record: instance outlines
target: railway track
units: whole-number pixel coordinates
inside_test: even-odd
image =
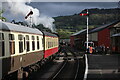
[[[54,80],[55,80],[58,76],[62,70],[63,70],[66,65],[68,61],[67,59],[66,61],[64,61],[62,66],[58,71],[57,73],[56,71],[56,74],[54,76],[49,79]]]
[[[46,65],[42,68],[29,79],[27,80],[42,80],[40,79],[49,80],[62,80],[60,79],[64,80],[62,79],[75,80],[82,80],[84,75],[83,76],[84,72],[84,62],[83,58],[78,57],[80,56],[79,53],[74,53],[74,51],[71,51],[73,50],[67,47],[65,47],[59,55],[57,55],[55,59],[50,64]]]
[[[84,67],[80,65],[82,64],[80,64],[81,62],[80,58],[77,58],[76,54],[72,51],[71,50],[70,48],[65,47],[65,53],[64,51],[65,55],[67,55],[63,65],[61,66],[59,70],[56,71],[54,75],[49,79],[52,80],[60,80],[64,79],[73,80],[79,80],[84,78],[82,76],[84,75],[78,75],[84,72],[80,70]],[[71,59],[68,58],[72,57],[71,58]],[[68,54],[66,53],[70,53]],[[71,56],[70,54],[71,53]]]

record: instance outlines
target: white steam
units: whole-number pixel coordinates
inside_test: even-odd
[[[32,1],[30,0],[5,0],[8,2],[9,8],[12,14],[13,13],[15,15],[17,15],[22,14],[24,18],[30,11],[31,9],[33,11],[33,15],[31,15],[32,19],[32,22],[36,25],[43,24],[44,27],[49,28],[53,33],[55,29],[54,23],[53,25],[54,19],[51,17],[50,17],[43,15],[45,16],[41,15],[40,14],[40,13],[38,9],[37,8],[33,8],[33,7],[26,4],[26,3],[30,3]],[[30,18],[29,17],[25,20],[28,22],[30,22]]]

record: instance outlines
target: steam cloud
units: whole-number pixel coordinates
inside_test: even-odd
[[[13,13],[15,15],[21,14],[25,17],[30,11],[31,9],[33,11],[33,15],[31,15],[32,19],[32,22],[36,25],[43,24],[44,27],[49,28],[53,33],[55,30],[55,25],[53,24],[54,20],[52,17],[49,17],[44,15],[40,15],[40,13],[38,9],[37,8],[33,8],[33,7],[26,4],[31,2],[31,0],[5,0],[8,2],[9,8],[12,14]],[[28,22],[30,22],[30,18],[29,18],[25,20]]]

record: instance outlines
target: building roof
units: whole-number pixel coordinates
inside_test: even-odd
[[[120,20],[119,20],[112,22],[108,24],[106,24],[102,26],[95,28],[89,29],[89,34],[92,33],[97,32],[109,27],[110,26],[115,24],[119,22],[120,22]],[[72,34],[72,36],[76,36],[82,34],[86,34],[87,30],[86,32],[86,29],[84,29],[76,33]]]
[[[120,33],[116,33],[118,34],[113,34],[112,37],[120,37]]]
[[[72,36],[76,36],[82,33],[86,32],[86,29],[84,29],[76,33],[72,34]]]
[[[39,30],[35,28],[31,28],[26,26],[19,25],[11,23],[0,21],[0,30],[6,31],[10,31],[21,32],[27,33],[38,34],[43,35],[43,33]]]
[[[89,33],[92,33],[97,32],[109,27],[110,26],[115,24],[119,22],[120,22],[120,20],[119,20],[112,22],[108,24],[106,24],[102,26],[95,28],[89,31]]]

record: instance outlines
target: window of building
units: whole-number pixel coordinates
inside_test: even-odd
[[[15,40],[14,42],[15,38],[14,40],[14,34],[9,34],[9,45],[10,55],[15,54]]]
[[[18,35],[19,45],[19,53],[22,53],[23,51],[23,35]]]
[[[0,33],[0,57],[3,56],[5,56],[5,47],[4,38],[4,34],[2,33]]]

